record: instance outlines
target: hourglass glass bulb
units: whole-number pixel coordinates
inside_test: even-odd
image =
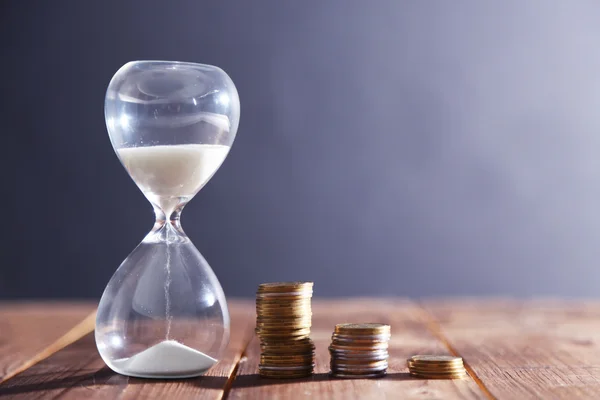
[[[103,359],[114,371],[130,376],[157,378],[176,378],[201,375],[218,361],[229,340],[229,315],[223,290],[209,265],[185,234],[180,223],[180,211],[210,179],[225,159],[234,140],[239,120],[239,99],[233,82],[221,69],[212,66],[188,63],[156,61],[139,61],[124,65],[111,80],[106,94],[105,115],[111,142],[119,158],[132,178],[153,206],[156,218],[153,229],[123,262],[109,282],[99,304],[95,331],[98,349]]]

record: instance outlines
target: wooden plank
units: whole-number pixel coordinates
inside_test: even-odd
[[[409,301],[393,300],[354,299],[345,301],[339,300],[335,301],[313,300],[313,324],[311,336],[316,346],[316,365],[315,374],[312,378],[293,380],[278,380],[266,379],[258,377],[259,343],[255,336],[240,363],[237,375],[229,395],[231,399],[257,398],[280,399],[308,398],[315,399],[372,399],[389,398],[416,399],[482,399],[487,398],[472,379],[458,380],[421,380],[409,376],[405,360],[413,354],[424,353],[448,354],[446,347],[430,333],[422,315],[422,310]],[[348,380],[329,378],[329,356],[328,349],[335,324],[345,322],[389,322],[392,327],[392,339],[390,343],[389,375],[381,379]]]
[[[93,333],[72,344],[0,385],[0,399],[49,399],[59,396],[64,399],[99,399],[172,398],[184,399],[193,398],[220,399],[232,373],[252,333],[254,313],[252,304],[244,301],[230,301],[230,309],[232,324],[232,331],[230,345],[223,359],[208,375],[198,378],[182,380],[151,380],[131,378],[116,374],[106,367],[97,352]]]
[[[72,342],[82,336],[85,333],[64,336],[71,329],[93,312],[96,304],[88,303],[77,304],[57,302],[33,303],[14,303],[2,302],[0,306],[0,382],[8,379],[15,374]]]
[[[425,307],[432,315],[441,335],[461,354],[487,389],[498,399],[579,399],[583,398],[600,399],[600,302],[528,301],[466,299],[459,301],[445,302],[441,301],[425,303]]]

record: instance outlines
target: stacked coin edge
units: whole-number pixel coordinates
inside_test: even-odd
[[[313,282],[278,282],[261,284],[257,290],[256,309],[257,313],[256,332],[261,341],[261,353],[259,367],[259,375],[268,378],[298,378],[311,376],[314,368],[314,344],[310,338],[311,319],[312,315],[311,304]]]
[[[461,357],[447,356],[423,355],[415,355],[408,359],[407,363],[410,375],[416,377],[428,379],[462,379],[468,376]]]
[[[388,344],[391,334],[389,325],[377,323],[351,324],[336,324],[329,349],[331,357],[330,365],[332,376],[340,378],[378,378],[386,375],[388,366]]]

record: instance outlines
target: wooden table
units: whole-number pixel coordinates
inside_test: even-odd
[[[402,399],[575,399],[579,398],[600,399],[600,309],[600,302],[535,300],[531,301],[474,299],[416,302],[400,299],[353,299],[349,300],[313,300],[313,326],[311,335],[317,347],[316,375],[309,379],[285,381],[260,379],[257,374],[259,347],[253,332],[255,315],[252,301],[230,301],[232,336],[228,350],[221,362],[204,377],[184,380],[148,380],[125,377],[114,373],[105,366],[97,353],[93,336],[93,304],[77,303],[0,303],[0,399],[134,399],[138,398],[177,399],[268,399],[273,398],[354,399],[379,398]],[[372,380],[351,380],[333,379],[328,376],[329,355],[327,348],[335,323],[377,321],[391,323],[390,366],[387,378]],[[423,380],[413,378],[407,374],[406,357],[418,353],[453,354],[464,357],[471,378],[462,380]]]

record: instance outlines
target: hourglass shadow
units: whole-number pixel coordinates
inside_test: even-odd
[[[77,374],[62,378],[51,379],[58,374],[56,372],[52,372],[36,374],[27,374],[26,380],[17,376],[0,385],[0,396],[7,395],[28,393],[32,392],[71,388],[77,386],[119,385],[127,385],[127,377],[122,377],[126,380],[117,382],[113,380],[115,373],[106,367],[92,373]],[[23,384],[19,383],[23,380]]]
[[[171,384],[186,385],[202,388],[228,391],[228,378],[223,376],[204,376],[196,378],[165,380],[131,378],[114,372],[106,367],[91,373],[84,373],[63,378],[51,379],[57,373],[47,373],[28,375],[22,385],[18,376],[0,385],[0,397],[4,396],[54,390],[58,389],[81,388],[101,390],[108,386],[114,387],[116,392],[124,390],[129,386],[147,385],[151,386]],[[233,381],[230,389],[237,389],[305,382],[318,382],[343,380],[347,379],[333,377],[326,373],[318,373],[309,378],[291,379],[276,379],[262,378],[258,374],[242,375],[237,376]],[[385,377],[372,380],[384,380],[407,381],[418,380],[407,373],[388,373]]]
[[[114,372],[107,367],[101,369],[90,373],[85,373],[77,374],[62,378],[52,378],[58,374],[54,372],[35,374],[28,374],[26,379],[20,379],[18,376],[0,385],[0,398],[4,396],[54,390],[58,389],[81,388],[85,388],[91,390],[102,390],[103,387],[121,387],[122,390],[131,385],[141,385],[182,384],[210,389],[225,389],[228,379],[220,376],[204,376],[196,378],[180,379],[144,379],[134,378],[118,374]]]

